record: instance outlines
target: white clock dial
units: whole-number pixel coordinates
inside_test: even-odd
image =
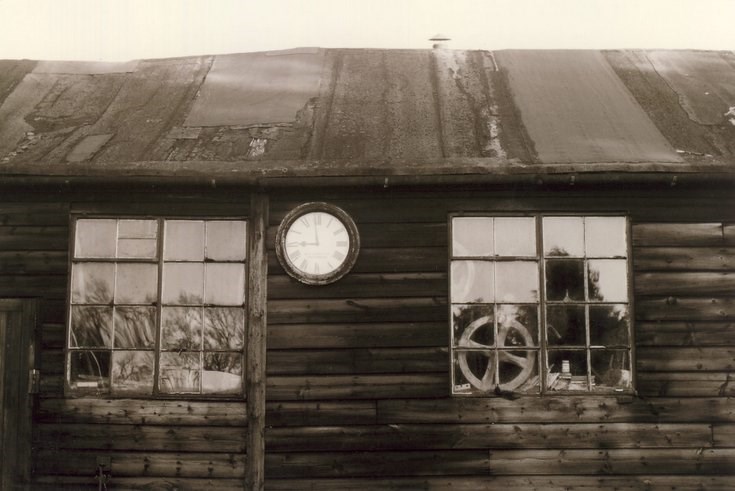
[[[287,256],[293,267],[308,275],[328,275],[339,269],[347,258],[350,248],[350,236],[344,223],[338,218],[326,212],[315,211],[306,213],[297,218],[286,231],[284,248]]]
[[[298,206],[285,215],[279,227],[276,238],[276,254],[285,272],[293,278],[307,285],[325,285],[336,282],[347,274],[355,264],[359,253],[360,241],[358,230],[353,220],[345,211],[334,205],[322,202],[310,202]]]

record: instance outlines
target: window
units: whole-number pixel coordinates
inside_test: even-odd
[[[76,220],[72,258],[67,359],[67,388],[74,394],[150,395],[179,394],[238,394],[242,392],[245,330],[246,280],[246,222],[241,220],[214,220],[81,218]]]
[[[454,216],[451,220],[450,308],[451,316],[452,392],[458,395],[478,395],[492,393],[496,388],[523,393],[553,393],[625,392],[632,388],[632,374],[628,265],[627,219],[621,216]]]

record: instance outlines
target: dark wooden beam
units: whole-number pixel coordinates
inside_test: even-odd
[[[252,491],[264,490],[264,465],[265,400],[266,394],[265,373],[266,369],[267,281],[267,255],[265,247],[265,238],[268,221],[268,196],[262,193],[254,193],[251,198],[251,211],[249,225],[249,262],[248,277],[249,297],[246,370],[246,387],[248,431],[245,480],[245,489]]]

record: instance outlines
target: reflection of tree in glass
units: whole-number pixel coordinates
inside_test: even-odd
[[[154,343],[155,309],[143,307],[117,307],[115,310],[115,348],[152,347]]]
[[[152,352],[117,351],[114,357],[113,376],[115,388],[127,388],[118,386],[122,385],[134,383],[149,385],[152,380],[153,368]]]
[[[244,311],[239,308],[209,308],[205,310],[205,322],[204,345],[205,349],[241,349],[244,345]]]
[[[536,311],[535,307],[526,307],[522,306],[505,304],[498,307],[498,315],[499,337],[505,337],[504,346],[527,346],[527,335],[535,339],[536,325]],[[518,324],[526,329],[526,333],[519,330]]]
[[[546,254],[549,256],[556,256],[561,257],[570,255],[565,249],[558,247],[560,246],[555,246]]]
[[[107,347],[111,346],[111,309],[106,307],[96,307],[72,306],[71,334],[70,347]]]

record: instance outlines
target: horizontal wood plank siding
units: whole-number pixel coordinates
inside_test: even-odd
[[[735,194],[725,190],[647,189],[568,189],[294,190],[269,192],[269,220],[266,236],[268,271],[265,460],[266,490],[297,490],[642,489],[730,489],[735,486]],[[450,396],[448,304],[448,214],[456,212],[503,213],[623,213],[631,217],[632,281],[637,394],[460,398]],[[0,196],[0,296],[29,296],[42,298],[41,389],[34,430],[36,489],[97,488],[94,474],[98,457],[111,457],[113,489],[242,489],[246,476],[248,418],[244,401],[196,400],[184,396],[163,400],[128,398],[65,398],[63,393],[65,324],[70,212],[88,214],[243,216],[249,213],[249,189],[168,189],[157,194],[140,190],[15,194]],[[285,274],[273,251],[279,221],[294,207],[308,201],[326,201],[338,205],[353,216],[361,235],[361,253],[350,275],[326,287],[304,286]]]

